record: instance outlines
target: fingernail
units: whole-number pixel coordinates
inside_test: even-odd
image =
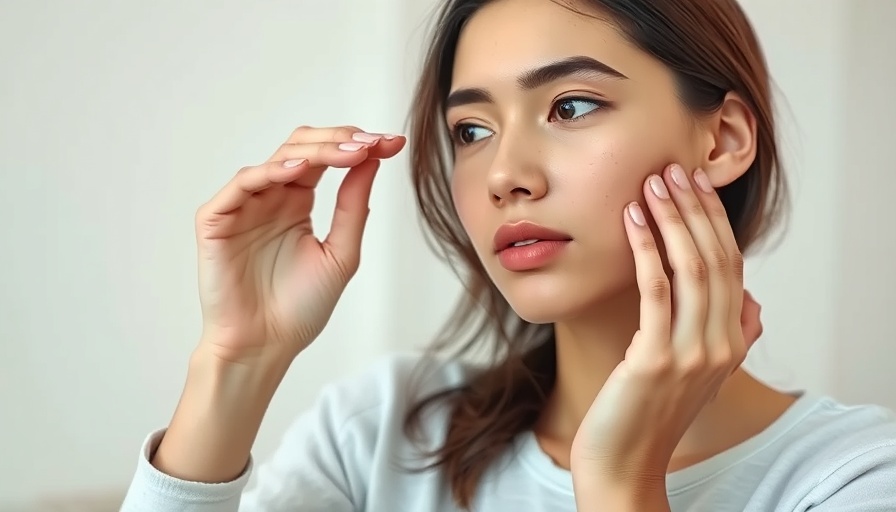
[[[652,190],[656,196],[662,199],[666,199],[670,198],[668,190],[663,182],[662,178],[655,175],[649,178],[649,184]]]
[[[642,227],[646,225],[646,220],[644,216],[643,212],[640,207],[635,201],[628,206],[628,212],[632,220],[638,225]]]
[[[699,188],[706,193],[710,193],[714,192],[714,188],[705,172],[701,169],[697,169],[694,173],[694,179]]]
[[[366,147],[366,144],[358,143],[341,143],[338,147],[340,150],[354,152]]]
[[[671,167],[671,175],[673,180],[677,186],[683,190],[687,190],[690,189],[690,184],[684,170],[681,166],[677,164],[673,164]]]
[[[364,143],[373,143],[379,141],[381,137],[376,135],[369,134],[364,132],[357,132],[352,135],[352,139],[359,142]]]
[[[381,136],[387,140],[393,140],[399,137],[399,135],[389,134],[381,134]]]
[[[291,159],[293,160],[288,160],[283,162],[283,167],[288,168],[293,168],[297,167],[301,165],[307,161],[306,159]]]

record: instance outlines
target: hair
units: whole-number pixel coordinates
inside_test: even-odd
[[[418,205],[431,247],[460,275],[466,290],[432,349],[433,353],[453,348],[455,358],[486,347],[493,363],[476,371],[464,385],[432,393],[413,404],[404,419],[404,432],[413,439],[421,433],[424,410],[439,403],[451,412],[446,435],[440,446],[426,453],[432,460],[424,469],[440,468],[450,487],[453,499],[462,509],[469,509],[482,474],[510,447],[519,434],[533,428],[554,386],[556,375],[556,354],[552,324],[534,325],[521,319],[490,280],[460,222],[451,197],[450,172],[453,165],[453,153],[444,120],[444,101],[450,91],[456,46],[463,26],[476,12],[492,0],[447,0],[440,10],[410,113],[411,172]],[[586,16],[597,14],[614,24],[629,41],[665,65],[673,73],[681,102],[695,117],[717,112],[729,92],[737,93],[750,109],[757,121],[757,149],[754,161],[742,176],[718,190],[742,253],[764,239],[781,218],[787,198],[785,180],[780,171],[769,76],[763,54],[749,20],[735,0],[580,0],[562,5]]]

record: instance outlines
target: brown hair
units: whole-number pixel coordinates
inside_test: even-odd
[[[455,358],[484,347],[490,349],[493,364],[478,371],[465,385],[426,396],[412,406],[404,421],[407,436],[418,436],[425,408],[440,403],[451,411],[446,438],[437,449],[427,454],[434,459],[425,469],[442,468],[455,500],[460,507],[469,509],[482,474],[508,449],[517,435],[533,427],[556,379],[556,360],[552,325],[532,325],[519,317],[489,279],[458,218],[452,199],[449,174],[452,164],[452,153],[443,117],[443,103],[449,93],[456,44],[463,26],[488,0],[448,0],[440,10],[411,113],[411,163],[417,203],[428,230],[430,244],[463,280],[466,290],[433,350],[439,351],[453,347]],[[761,50],[750,23],[735,0],[580,0],[574,3],[613,22],[632,43],[667,66],[674,73],[681,102],[696,116],[717,111],[728,92],[737,92],[751,109],[757,120],[757,153],[754,162],[740,178],[718,190],[743,253],[769,234],[786,201],[785,183],[780,171],[769,77]]]

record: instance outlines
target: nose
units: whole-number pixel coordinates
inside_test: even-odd
[[[548,192],[548,180],[542,163],[539,157],[540,152],[535,148],[532,139],[527,146],[524,139],[518,138],[515,144],[511,138],[505,136],[497,150],[488,172],[488,187],[492,202],[497,206],[501,207],[521,201],[533,201],[543,198]]]

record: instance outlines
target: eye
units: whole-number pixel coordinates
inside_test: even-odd
[[[455,142],[460,145],[466,145],[474,143],[493,134],[493,132],[483,127],[471,124],[457,124],[452,131],[452,136]]]
[[[562,99],[555,103],[552,112],[551,117],[564,121],[574,121],[591,113],[603,107],[605,103],[593,99],[573,98]]]

